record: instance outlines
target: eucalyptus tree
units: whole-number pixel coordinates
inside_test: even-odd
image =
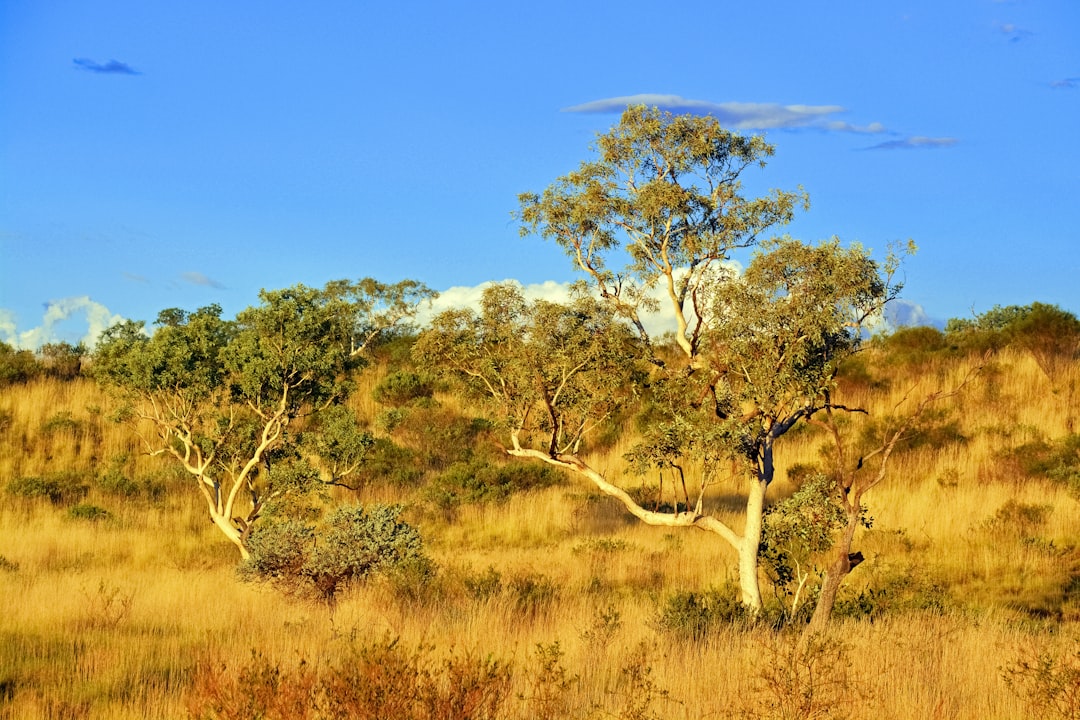
[[[154,332],[148,334],[142,322],[129,321],[110,328],[100,339],[93,358],[93,372],[100,381],[114,388],[132,404],[135,418],[149,429],[142,438],[149,453],[172,457],[194,481],[217,528],[248,558],[247,540],[268,496],[273,493],[268,472],[269,456],[288,442],[287,429],[296,418],[338,405],[349,395],[352,373],[365,363],[364,353],[379,336],[390,333],[414,315],[418,302],[432,295],[423,285],[410,281],[389,285],[366,279],[358,282],[334,281],[319,289],[298,285],[286,289],[260,292],[260,304],[241,311],[234,320],[222,319],[220,306],[212,305],[193,312],[170,308],[159,313]],[[355,459],[334,456],[335,472]],[[353,450],[364,443],[350,440]],[[335,425],[349,427],[338,418]]]
[[[862,324],[899,290],[889,283],[894,264],[881,267],[861,247],[842,248],[836,240],[814,247],[787,238],[765,242],[765,235],[790,220],[796,207],[807,203],[804,193],[774,190],[765,197],[743,198],[740,178],[749,166],[762,166],[774,149],[758,137],[744,137],[724,130],[715,119],[632,106],[613,129],[597,138],[594,157],[541,192],[520,195],[522,232],[555,241],[584,275],[583,289],[591,290],[600,303],[588,316],[606,318],[577,344],[524,331],[535,314],[522,301],[492,293],[478,315],[461,310],[442,315],[421,337],[416,350],[434,369],[457,375],[499,402],[509,423],[509,454],[540,459],[580,474],[647,524],[701,528],[723,537],[737,553],[742,602],[756,610],[763,607],[757,567],[765,493],[774,476],[773,444],[786,432],[830,404],[830,392],[839,362],[858,348]],[[671,471],[680,481],[682,496],[669,511],[651,509],[585,460],[576,438],[618,403],[647,390],[662,409],[627,459],[638,471]],[[747,500],[742,528],[732,527],[706,508],[706,489],[733,457],[747,470]],[[558,396],[561,405],[536,390],[538,367],[552,367],[543,357],[557,349],[561,354],[558,388],[571,385],[585,390]],[[661,313],[678,349],[678,359],[663,359],[647,328],[646,313]],[[731,270],[730,252],[764,244],[768,251],[758,252],[742,276]],[[521,441],[527,418],[546,417],[548,437],[532,446]],[[693,499],[685,483],[692,467],[700,480]]]

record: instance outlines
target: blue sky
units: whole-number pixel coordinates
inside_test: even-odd
[[[152,320],[160,309],[220,303],[229,315],[257,301],[257,290],[341,278],[418,279],[439,290],[514,277],[525,284],[573,279],[572,269],[558,248],[535,238],[520,239],[510,216],[520,191],[539,190],[586,158],[592,138],[612,125],[629,97],[683,112],[712,112],[731,128],[764,134],[777,148],[768,168],[747,178],[748,191],[804,186],[813,204],[786,231],[810,241],[835,235],[882,251],[890,241],[914,239],[921,251],[906,267],[905,299],[938,321],[1002,304],[1053,303],[1080,312],[1080,4],[1072,0],[988,0],[685,2],[665,11],[655,2],[438,3],[292,2],[0,0],[0,339],[32,345],[53,338],[73,340],[118,317]]]

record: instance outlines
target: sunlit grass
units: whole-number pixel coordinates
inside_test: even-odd
[[[702,531],[644,526],[575,478],[496,503],[439,510],[424,503],[416,487],[373,482],[354,497],[363,502],[404,502],[440,569],[435,584],[412,596],[385,579],[346,591],[334,606],[292,599],[236,577],[236,551],[210,524],[189,481],[162,459],[146,457],[130,425],[111,421],[118,404],[87,380],[65,383],[44,379],[0,392],[0,491],[16,478],[71,473],[88,487],[82,501],[110,513],[97,521],[70,517],[70,503],[3,495],[0,509],[0,718],[184,718],[193,677],[202,661],[238,667],[256,651],[286,669],[301,659],[323,669],[348,656],[350,644],[397,636],[404,645],[489,655],[513,664],[514,674],[506,718],[535,717],[530,701],[540,647],[558,642],[570,683],[564,699],[572,717],[620,716],[627,675],[620,670],[644,661],[656,686],[671,693],[651,706],[663,718],[725,718],[768,699],[759,672],[782,639],[766,628],[726,628],[696,642],[659,630],[658,617],[672,592],[720,588],[735,579],[735,554],[723,540]],[[960,437],[895,453],[887,480],[864,498],[874,525],[855,540],[867,559],[850,577],[841,600],[864,596],[894,609],[869,618],[838,617],[833,632],[846,643],[854,679],[868,699],[843,715],[852,718],[1025,718],[1028,707],[1002,682],[1002,668],[1032,650],[1063,653],[1078,642],[1080,615],[1080,518],[1076,498],[1063,485],[1023,476],[1001,458],[1020,444],[1063,437],[1070,408],[1028,356],[1005,352],[958,396],[942,403],[942,423],[954,422]],[[961,383],[975,361],[947,361],[928,368],[887,368],[888,389],[857,387],[844,401],[879,416],[904,410],[927,393]],[[820,462],[824,434],[810,429],[791,433],[777,445],[778,472],[771,499],[792,493],[787,468]],[[736,470],[720,474],[706,496],[706,506],[739,530],[744,480]],[[636,440],[629,431],[588,459],[625,487],[657,488],[657,478],[626,475],[623,457]],[[122,496],[100,482],[112,462],[124,476],[158,481],[164,493]],[[388,370],[380,365],[362,377],[351,405],[371,427],[381,409],[370,392]],[[479,412],[447,394],[438,401],[469,416]],[[674,499],[667,477],[661,500]]]

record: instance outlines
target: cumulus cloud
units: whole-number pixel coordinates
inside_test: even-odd
[[[417,314],[417,322],[421,325],[427,324],[435,315],[446,310],[456,308],[468,308],[479,310],[483,290],[496,283],[491,281],[474,286],[457,286],[444,291],[427,307]],[[649,294],[656,307],[654,311],[645,310],[641,312],[640,319],[647,332],[653,336],[658,336],[666,332],[673,331],[674,327],[670,320],[669,300],[663,287],[658,284]],[[501,282],[516,284],[528,301],[543,300],[554,302],[565,302],[570,299],[572,283],[551,281],[525,285],[514,279],[508,279]],[[731,276],[739,276],[744,269],[741,264],[734,260],[724,263],[722,268],[717,268],[716,272]],[[676,272],[677,278],[681,276],[681,272]]]
[[[190,284],[218,289],[226,289],[226,286],[200,272],[191,271],[182,273],[181,278]]]
[[[125,320],[122,316],[110,312],[107,307],[92,300],[87,296],[78,296],[47,302],[40,326],[19,332],[13,314],[6,310],[0,310],[0,337],[7,343],[19,349],[36,350],[45,344],[60,341],[58,334],[59,324],[80,314],[84,316],[86,329],[79,341],[91,348],[95,345],[99,337],[106,329]]]
[[[888,304],[885,309],[885,320],[890,328],[911,327],[919,326],[938,325],[926,312],[922,306],[914,302],[902,299],[896,299]]]
[[[949,137],[935,138],[920,136],[915,136],[897,140],[883,142],[865,149],[870,150],[925,149],[931,149],[952,147],[958,143],[958,139]]]
[[[861,126],[833,119],[832,116],[847,111],[844,107],[836,105],[816,105],[732,102],[719,103],[684,98],[676,95],[654,94],[637,94],[596,100],[566,108],[562,112],[589,113],[620,113],[629,105],[643,104],[678,113],[690,113],[713,116],[726,126],[741,130],[757,130],[815,128],[828,131],[878,134],[888,132],[883,124],[876,122]]]
[[[106,63],[102,63],[86,58],[76,58],[72,62],[80,69],[99,74],[109,74],[140,75],[141,73],[126,63],[114,60],[110,60]]]

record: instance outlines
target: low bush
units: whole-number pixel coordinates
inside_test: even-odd
[[[736,589],[730,585],[720,589],[712,588],[701,592],[679,591],[667,597],[654,622],[658,630],[680,639],[698,641],[726,626],[740,626],[753,622],[753,616],[739,598]]]
[[[408,568],[412,574],[434,572],[434,565],[424,552],[423,543],[418,531],[400,518],[401,506],[374,505],[369,510],[357,505],[340,507],[315,526],[296,519],[269,523],[255,530],[249,539],[248,546],[251,557],[241,568],[242,577],[270,582],[291,594],[313,595],[332,605],[339,590],[374,573],[388,573]]]
[[[54,505],[66,505],[80,500],[86,496],[89,487],[77,473],[52,473],[45,476],[23,477],[14,478],[7,484],[7,492],[13,496],[31,499],[43,498],[48,500]]]
[[[429,377],[406,371],[399,371],[390,374],[374,387],[371,397],[380,404],[398,407],[423,399],[429,399],[433,396],[434,388],[434,381]]]
[[[318,670],[301,658],[294,667],[283,667],[255,652],[247,663],[234,671],[225,664],[203,661],[197,669],[187,703],[190,717],[199,720],[304,720],[308,718],[339,720],[495,720],[510,696],[511,666],[494,658],[453,654],[439,661],[425,645],[410,649],[396,640],[384,640],[352,647],[344,660]]]
[[[462,504],[474,504],[504,501],[517,492],[549,487],[562,481],[560,474],[549,466],[533,463],[508,463],[488,462],[479,458],[468,461],[455,463],[432,481],[425,491],[427,499],[443,510]]]
[[[85,520],[93,522],[101,521],[111,519],[112,515],[108,510],[92,504],[80,503],[69,508],[68,512],[68,516],[73,519],[80,520]]]

